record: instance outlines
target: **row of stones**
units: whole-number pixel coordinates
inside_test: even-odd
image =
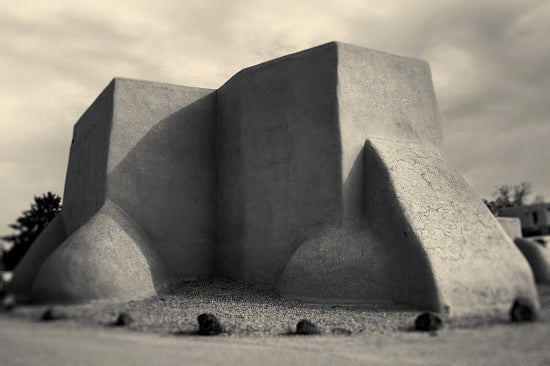
[[[537,318],[537,314],[529,299],[521,298],[517,298],[514,302],[510,310],[510,318],[512,322],[535,321]],[[208,313],[202,313],[197,317],[198,327],[198,331],[190,333],[209,336],[220,334],[225,331],[220,321],[215,315]],[[418,331],[437,331],[443,327],[443,321],[438,315],[430,312],[426,312],[419,315],[415,320],[414,325],[414,329]],[[297,335],[321,335],[322,332],[318,326],[307,319],[302,319],[296,325],[295,331],[289,330],[286,335],[296,334]],[[67,318],[66,314],[58,310],[54,307],[50,307],[44,311],[41,317],[42,321],[50,321],[59,320]],[[127,313],[123,312],[118,315],[118,318],[110,324],[114,326],[126,326],[131,324],[135,320]],[[12,310],[15,305],[15,299],[10,296],[6,296],[3,300],[3,309],[6,311]],[[331,333],[342,335],[351,335],[351,331],[343,328],[333,328]]]

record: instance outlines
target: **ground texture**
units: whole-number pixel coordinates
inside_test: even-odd
[[[97,347],[99,351],[124,359],[130,364],[138,359],[145,360],[156,352],[147,347],[164,344],[166,355],[172,355],[170,360],[204,364],[254,364],[254,360],[269,364],[298,360],[304,364],[313,364],[341,361],[347,364],[550,364],[550,286],[538,286],[542,305],[537,323],[513,323],[506,319],[485,320],[481,319],[444,320],[444,328],[436,332],[427,333],[411,331],[415,318],[421,312],[394,308],[353,305],[309,304],[286,300],[235,282],[222,280],[202,279],[181,282],[179,291],[172,294],[123,303],[97,302],[91,304],[53,307],[56,313],[66,316],[62,320],[46,322],[39,320],[50,305],[24,305],[0,314],[0,353],[6,365],[33,363],[32,355],[46,359],[50,354],[53,362],[78,362],[93,365],[104,358],[82,360],[86,353]],[[225,332],[214,337],[197,336],[197,316],[204,312],[215,314],[222,323]],[[297,336],[292,334],[298,321],[305,317],[321,328],[322,336]],[[130,324],[118,327],[113,325],[121,311],[129,314],[133,320]]]

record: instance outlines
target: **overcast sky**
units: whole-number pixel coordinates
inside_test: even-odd
[[[445,130],[444,148],[450,161],[481,196],[489,198],[496,185],[531,181],[534,193],[550,198],[550,1],[482,0],[375,1],[345,0],[286,1],[236,0],[104,1],[0,0],[0,235],[9,233],[7,226],[28,208],[34,196],[51,190],[62,196],[73,124],[114,76],[119,76],[216,89],[240,69],[280,56],[334,40],[429,61]]]

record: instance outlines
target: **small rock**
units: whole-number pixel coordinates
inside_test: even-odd
[[[113,324],[116,326],[126,326],[131,324],[134,320],[128,313],[122,312],[118,315],[117,319]]]
[[[520,297],[515,300],[510,311],[511,320],[516,322],[531,321],[535,321],[537,318],[537,314],[534,306],[529,299]]]
[[[16,299],[14,295],[10,294],[7,294],[2,300],[2,306],[5,311],[10,311],[14,309],[16,305]]]
[[[339,335],[343,335],[348,336],[352,334],[352,331],[345,328],[336,327],[338,328],[334,328],[331,330],[332,334]]]
[[[418,316],[415,321],[415,329],[421,331],[434,331],[440,329],[443,325],[442,321],[440,317],[430,312],[426,312]]]
[[[297,323],[296,328],[296,334],[303,335],[317,335],[321,334],[321,332],[317,327],[317,326],[308,320],[306,319],[302,319]]]
[[[41,320],[46,321],[52,321],[66,318],[66,314],[62,312],[55,308],[49,308],[41,315]]]
[[[217,318],[212,314],[206,313],[202,313],[197,318],[199,325],[199,334],[204,335],[217,335],[222,332],[222,328],[221,324]]]

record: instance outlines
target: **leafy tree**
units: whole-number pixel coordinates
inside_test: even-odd
[[[11,248],[7,251],[3,249],[2,261],[7,270],[13,270],[31,246],[34,241],[47,226],[62,209],[61,201],[61,197],[55,194],[49,192],[39,197],[35,196],[32,204],[30,210],[24,211],[21,217],[17,219],[16,223],[9,225],[10,228],[17,231],[18,233],[1,237],[0,239],[13,244]]]
[[[514,185],[504,185],[498,186],[496,190],[493,194],[494,200],[490,201],[484,199],[483,201],[495,216],[497,216],[502,208],[511,207],[518,207],[526,204],[525,200],[528,195],[531,194],[531,184],[527,182],[521,182],[520,184]],[[541,201],[543,200],[542,196],[537,196],[536,200]]]

